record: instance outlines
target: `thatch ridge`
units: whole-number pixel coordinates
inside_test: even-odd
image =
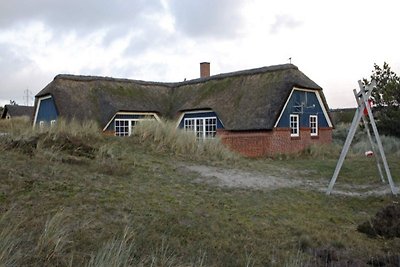
[[[160,82],[140,80],[131,79],[123,78],[118,78],[106,76],[80,75],[66,74],[59,74],[55,76],[54,80],[60,79],[64,79],[78,81],[105,81],[118,82],[135,83],[143,85],[156,85],[169,87],[171,88],[186,85],[207,82],[211,80],[217,80],[226,78],[231,77],[235,77],[247,75],[251,75],[282,70],[293,69],[298,70],[297,66],[293,64],[281,64],[279,65],[275,65],[237,71],[212,75],[208,77],[198,78],[190,80],[178,82]]]
[[[112,82],[131,83],[135,83],[141,85],[155,85],[171,87],[175,86],[177,83],[160,82],[146,81],[142,80],[138,80],[123,78],[118,78],[103,76],[91,76],[81,75],[63,74],[59,74],[53,79],[56,80],[60,80],[60,79],[76,81],[88,81],[86,82],[95,81],[105,81]]]

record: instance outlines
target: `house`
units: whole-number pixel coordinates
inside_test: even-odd
[[[34,112],[34,110],[35,110],[33,106],[29,106],[11,105],[5,105],[1,116],[1,119],[10,119],[20,117],[25,117],[29,119],[30,120],[32,120]]]
[[[59,118],[97,121],[104,132],[120,136],[130,135],[134,129],[135,124],[141,120],[166,118],[177,121],[178,127],[196,132],[198,139],[212,138],[219,135],[223,143],[235,151],[251,157],[268,156],[280,153],[288,153],[301,150],[312,144],[326,144],[332,141],[332,123],[328,113],[329,109],[321,88],[292,64],[278,65],[209,76],[210,70],[210,63],[201,63],[201,78],[175,83],[168,83],[86,76],[59,75],[36,95],[34,125],[54,124]]]

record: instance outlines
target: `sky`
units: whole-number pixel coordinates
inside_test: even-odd
[[[395,73],[400,74],[400,53],[399,20],[400,0],[365,1],[349,0],[302,1],[290,0],[272,1],[266,0],[44,0],[0,0],[0,107],[15,100],[19,105],[33,104],[33,97],[59,74],[91,75],[164,82],[175,82],[199,78],[199,62],[211,62],[211,75],[278,64],[293,63],[310,78],[322,87],[330,108],[356,107],[352,89],[358,88],[357,80],[370,77],[375,63],[381,66],[386,61]]]

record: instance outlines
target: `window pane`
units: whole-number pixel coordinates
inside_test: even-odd
[[[128,136],[129,134],[129,120],[115,120],[115,135],[118,136]]]
[[[309,131],[311,131],[311,135],[315,136],[318,135],[318,117],[315,115],[310,115],[309,122],[309,126],[311,130]]]
[[[290,124],[291,132],[291,136],[298,136],[299,134],[299,117],[296,115],[290,115]]]
[[[216,122],[216,118],[209,118],[205,119],[205,137],[208,138],[214,138],[216,134],[216,129],[217,127]]]

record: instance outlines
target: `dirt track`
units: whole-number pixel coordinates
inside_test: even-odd
[[[282,188],[298,187],[318,191],[325,194],[329,182],[329,178],[320,181],[310,180],[290,175],[287,172],[281,177],[255,172],[250,172],[237,169],[228,169],[203,165],[184,165],[181,167],[188,171],[199,173],[199,176],[196,181],[199,182],[203,182],[217,186],[233,188],[241,188],[265,190],[274,190]],[[388,184],[383,184],[378,187],[345,184],[335,185],[332,195],[360,196],[383,195],[391,194],[390,188]],[[292,177],[282,177],[288,175]]]

